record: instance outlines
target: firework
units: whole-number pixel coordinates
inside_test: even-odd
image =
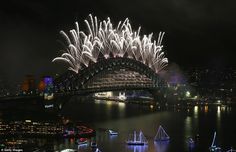
[[[109,17],[105,20],[99,22],[96,16],[94,18],[90,13],[89,20],[85,20],[86,25],[88,29],[87,33],[80,31],[79,24],[76,22],[75,24],[76,28],[71,30],[67,35],[64,31],[59,32],[65,38],[65,48],[63,51],[64,53],[59,57],[54,58],[53,61],[63,61],[69,65],[68,69],[78,73],[82,66],[89,66],[89,62],[97,62],[99,54],[103,55],[106,60],[110,57],[116,58],[117,57],[121,57],[133,59],[139,61],[148,66],[152,69],[157,73],[167,66],[168,62],[167,57],[166,59],[162,50],[163,46],[161,45],[164,34],[164,32],[160,32],[157,41],[153,39],[153,34],[145,35],[141,36],[140,31],[141,27],[139,27],[137,31],[133,30],[128,18],[122,22],[121,20],[115,28],[112,24]]]

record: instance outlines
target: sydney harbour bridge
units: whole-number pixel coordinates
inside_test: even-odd
[[[109,18],[99,22],[97,18],[89,14],[89,20],[85,20],[88,31],[87,33],[80,31],[78,23],[76,21],[76,28],[72,30],[67,34],[63,31],[60,32],[65,40],[63,52],[60,56],[55,58],[52,62],[62,62],[68,64],[68,71],[56,78],[54,82],[56,95],[82,95],[92,93],[108,91],[140,90],[146,90],[153,94],[154,98],[160,96],[160,92],[166,86],[164,80],[160,77],[160,73],[167,65],[168,61],[162,50],[163,46],[161,44],[164,33],[160,32],[157,40],[154,41],[153,34],[145,35],[140,35],[140,28],[136,31],[132,29],[128,19],[122,22],[119,22],[115,29]]]
[[[68,71],[62,75],[54,81],[55,87],[56,92],[63,94],[85,94],[98,92],[109,91],[114,91],[119,90],[117,91],[128,90],[145,90],[152,91],[160,89],[165,87],[165,83],[153,70],[149,68],[145,65],[141,63],[131,59],[121,58],[112,58],[110,59],[102,59],[97,63],[92,65],[85,69],[81,70],[79,74],[73,73],[75,72]]]

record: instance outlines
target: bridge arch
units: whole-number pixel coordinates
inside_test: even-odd
[[[59,87],[62,86],[68,90],[73,91],[81,91],[87,89],[85,86],[89,81],[98,75],[102,72],[105,72],[113,70],[126,69],[137,72],[142,75],[144,75],[151,80],[153,85],[148,87],[153,88],[157,88],[161,87],[166,84],[164,82],[158,74],[146,65],[139,61],[133,59],[117,57],[118,58],[101,59],[97,62],[96,63],[92,63],[87,67],[82,68],[79,72],[78,74],[77,74],[73,72],[68,72],[57,79],[55,81],[57,88],[61,88]],[[89,90],[86,91],[89,92]]]
[[[91,63],[88,67],[84,67],[84,68],[80,70],[78,74],[72,71],[68,71],[55,80],[55,84],[56,88],[60,88],[62,86],[62,90],[59,89],[56,96],[61,96],[70,97],[76,95],[87,95],[93,93],[111,91],[137,90],[145,90],[149,92],[153,96],[154,100],[160,104],[164,104],[166,102],[163,96],[166,85],[166,83],[159,75],[146,65],[139,61],[133,59],[125,58],[110,58],[108,59],[101,59],[96,63]],[[120,69],[127,69],[138,73],[144,76],[149,79],[150,83],[144,86],[140,85],[134,86],[122,86],[120,87],[116,86],[110,87],[88,88],[86,86],[89,82],[101,73],[104,72],[119,70]],[[62,100],[61,106],[64,107],[67,102]]]

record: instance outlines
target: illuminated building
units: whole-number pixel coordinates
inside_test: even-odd
[[[111,92],[98,92],[100,93],[95,93],[94,96],[97,97],[107,97],[105,98],[113,97],[113,93]]]
[[[43,93],[46,87],[46,85],[43,79],[44,78],[42,78],[39,83],[38,85],[38,89],[40,93]]]
[[[45,92],[52,92],[53,84],[53,78],[50,76],[45,76],[44,79],[45,88]]]
[[[35,79],[33,75],[26,75],[26,76],[22,84],[21,89],[23,92],[23,94],[33,94],[34,93],[36,88],[35,83]]]
[[[53,99],[53,78],[50,76],[46,76],[42,77],[39,83],[38,88],[39,91],[42,96],[44,96],[44,99],[48,100]]]
[[[63,131],[63,126],[57,123],[39,122],[34,122],[30,120],[25,120],[24,122],[20,121],[10,122],[11,123],[0,122],[0,135],[4,135],[8,136],[24,134],[22,135],[33,135],[31,136],[38,135],[61,135]]]
[[[77,134],[79,137],[88,136],[93,136],[96,132],[92,129],[82,125],[77,126],[71,123],[64,125],[60,123],[50,122],[39,122],[30,120],[26,120],[24,121],[20,121],[6,122],[0,121],[0,139],[2,135],[3,136],[7,136],[11,137],[16,135],[16,136],[20,135],[25,136],[36,136],[34,137],[43,136],[54,136],[63,137],[61,136],[68,137],[76,137]]]
[[[53,87],[53,78],[50,76],[45,76],[43,77],[42,77],[38,85],[38,89],[40,92],[49,93],[50,92],[51,94]]]

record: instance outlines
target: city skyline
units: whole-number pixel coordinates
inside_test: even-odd
[[[209,151],[235,151],[236,143],[235,137],[236,131],[234,122],[236,115],[236,65],[234,51],[235,47],[236,21],[235,1],[231,0],[225,1],[203,0],[199,1],[175,0],[62,0],[39,1],[31,0],[19,1],[9,0],[0,5],[0,121],[0,151],[78,151],[82,152],[93,151],[132,152],[136,151],[143,152],[163,151],[161,152],[190,151],[202,152]]]
[[[1,59],[0,74],[1,76],[10,80],[22,80],[25,74],[44,75],[50,75],[67,71],[60,65],[51,63],[52,59],[56,56],[62,47],[58,42],[61,38],[59,32],[61,30],[67,31],[73,28],[75,20],[82,25],[85,19],[88,19],[88,14],[91,13],[102,20],[110,16],[112,21],[116,23],[128,17],[131,23],[135,25],[134,28],[138,30],[138,26],[142,26],[143,34],[149,34],[153,32],[156,39],[160,31],[165,31],[165,37],[163,41],[164,49],[169,60],[170,64],[175,63],[182,67],[200,66],[215,67],[221,68],[230,66],[235,67],[233,52],[234,48],[233,37],[235,33],[234,27],[236,23],[233,16],[236,12],[233,8],[235,2],[231,1],[225,2],[214,2],[210,0],[202,2],[188,2],[184,0],[176,2],[174,1],[157,1],[152,0],[148,2],[141,1],[133,2],[117,1],[111,2],[107,0],[103,0],[98,2],[87,1],[85,2],[81,1],[59,2],[54,1],[48,2],[30,2],[32,1],[19,2],[9,1],[1,6],[0,17],[1,18],[0,29],[1,33],[0,38],[1,43],[0,48],[2,54],[0,58]],[[81,27],[84,31],[87,29],[83,26]]]

